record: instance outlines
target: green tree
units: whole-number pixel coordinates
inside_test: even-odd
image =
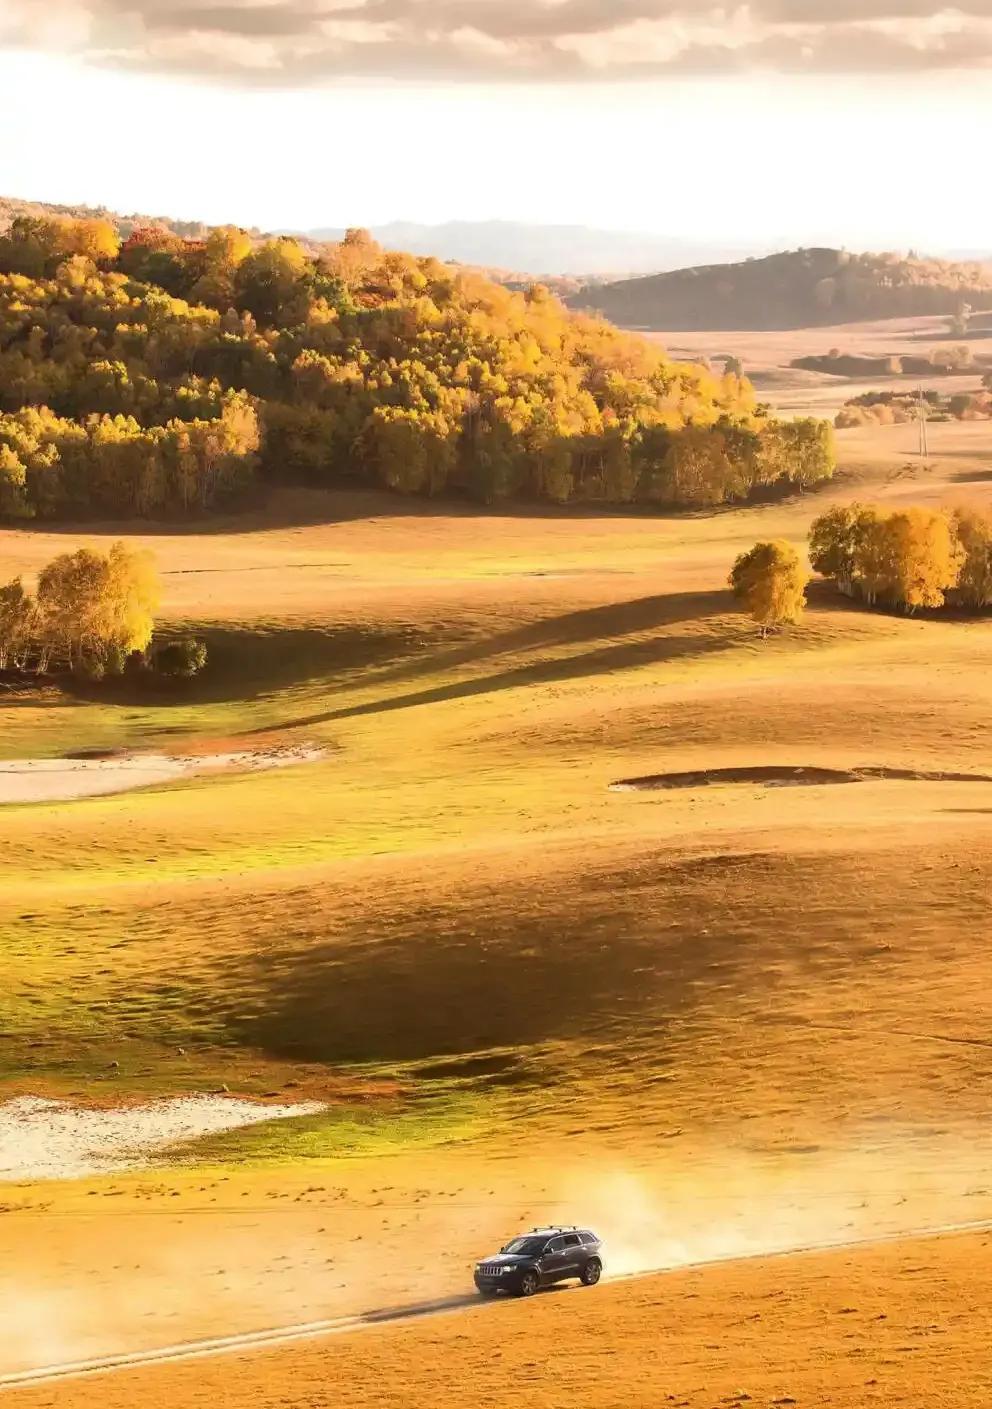
[[[0,237],[0,273],[20,275],[39,280],[56,264],[63,250],[62,240],[63,222],[48,218],[23,215],[14,218],[6,234]]]
[[[814,571],[835,580],[840,591],[849,596],[854,594],[865,567],[867,544],[881,517],[877,509],[857,503],[845,506],[835,506],[812,522],[809,539],[809,558]]]
[[[27,497],[27,476],[26,469],[14,447],[0,442],[0,516],[10,518],[27,518],[33,515],[33,507]]]
[[[154,653],[154,667],[159,674],[167,677],[179,679],[191,679],[205,668],[208,657],[208,649],[206,643],[193,637],[184,637],[163,646]]]
[[[301,246],[294,239],[280,238],[264,242],[238,264],[234,282],[237,308],[250,312],[263,328],[279,323],[293,327],[304,319],[308,303],[308,277],[311,267]]]

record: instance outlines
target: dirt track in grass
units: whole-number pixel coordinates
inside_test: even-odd
[[[16,1409],[114,1409],[135,1403],[181,1409],[211,1406],[339,1405],[349,1409],[420,1404],[476,1409],[501,1401],[510,1385],[515,1395],[547,1408],[574,1400],[576,1382],[599,1409],[651,1409],[666,1403],[701,1409],[722,1405],[801,1406],[939,1406],[944,1409],[980,1409],[991,1391],[989,1235],[975,1234],[689,1269],[633,1283],[604,1284],[593,1292],[546,1293],[529,1302],[512,1302],[270,1350],[142,1368],[7,1393]]]

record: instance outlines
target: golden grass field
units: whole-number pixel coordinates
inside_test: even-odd
[[[853,1251],[700,1268],[586,1292],[549,1293],[532,1302],[489,1305],[401,1327],[374,1328],[343,1337],[263,1353],[131,1370],[115,1376],[14,1392],[9,1401],[19,1409],[127,1409],[134,1403],[178,1409],[238,1409],[247,1403],[262,1409],[291,1404],[348,1409],[429,1405],[442,1409],[480,1409],[511,1399],[545,1409],[581,1401],[606,1409],[652,1409],[669,1404],[687,1409],[715,1409],[719,1406],[829,1406],[833,1409],[902,1406],[913,1409],[984,1409],[992,1392],[992,1372],[987,1348],[992,1325],[988,1235],[897,1243]]]
[[[370,495],[285,494],[261,514],[189,531],[2,531],[0,577],[32,571],[61,549],[126,536],[154,549],[164,580],[163,623],[207,635],[215,669],[175,700],[51,694],[5,697],[0,755],[13,760],[119,747],[209,751],[261,740],[312,742],[329,750],[323,761],[270,773],[193,778],[114,797],[0,808],[0,1097],[41,1093],[105,1105],[219,1087],[265,1099],[322,1098],[326,1114],[214,1138],[171,1168],[0,1190],[0,1313],[16,1330],[0,1342],[0,1371],[463,1291],[473,1260],[525,1224],[556,1218],[592,1223],[610,1241],[616,1270],[635,1270],[992,1217],[988,912],[992,863],[992,784],[923,781],[784,788],[751,784],[656,793],[611,793],[617,779],[678,770],[791,765],[990,773],[992,623],[979,619],[906,618],[862,611],[815,584],[804,624],[764,643],[735,610],[725,584],[734,555],[760,537],[785,536],[798,544],[825,503],[859,497],[895,503],[986,501],[992,491],[992,433],[982,423],[933,426],[931,467],[913,463],[913,426],[841,433],[839,477],[825,493],[752,508],[679,517],[472,512]],[[112,1405],[137,1391],[150,1403],[495,1404],[494,1367],[517,1374],[532,1404],[560,1405],[572,1368],[595,1405],[717,1404],[742,1387],[759,1403],[983,1405],[988,1397],[985,1254],[974,1241],[952,1241],[703,1271],[373,1332],[250,1360],[158,1369],[13,1395],[12,1404]]]
[[[647,335],[677,356],[691,362],[710,357],[718,367],[721,358],[729,355],[741,358],[746,375],[753,381],[761,398],[783,413],[833,417],[846,401],[871,390],[915,390],[921,379],[910,375],[853,379],[791,367],[792,360],[827,354],[834,348],[847,355],[874,357],[896,356],[928,358],[932,352],[946,353],[950,346],[969,346],[976,363],[975,370],[960,375],[923,378],[923,384],[946,395],[977,390],[982,373],[989,370],[992,348],[988,333],[977,330],[962,338],[949,334],[945,317],[930,316],[883,320],[799,330],[653,333]]]

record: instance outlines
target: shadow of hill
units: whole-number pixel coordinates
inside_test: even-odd
[[[232,1005],[226,1019],[246,1045],[282,1055],[321,1061],[407,1061],[572,1039],[614,1028],[629,1041],[632,1025],[683,1023],[722,998],[729,988],[749,992],[763,1011],[783,975],[783,961],[816,974],[858,967],[877,948],[877,933],[862,938],[853,922],[827,953],[796,954],[794,928],[783,921],[794,894],[821,895],[833,888],[837,877],[815,862],[751,852],[674,861],[638,851],[621,863],[562,857],[553,873],[518,875],[511,886],[474,881],[426,892],[420,877],[358,905],[340,893],[283,895],[279,933],[266,944],[217,965],[207,987]]]

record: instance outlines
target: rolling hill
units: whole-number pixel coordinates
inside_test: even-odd
[[[781,253],[740,263],[707,265],[586,288],[570,300],[575,307],[593,308],[623,326],[655,330],[788,329],[875,319],[935,314],[953,316],[963,303],[978,309],[992,308],[992,266],[978,263],[960,263],[891,253],[859,255],[828,248],[813,248]]]

